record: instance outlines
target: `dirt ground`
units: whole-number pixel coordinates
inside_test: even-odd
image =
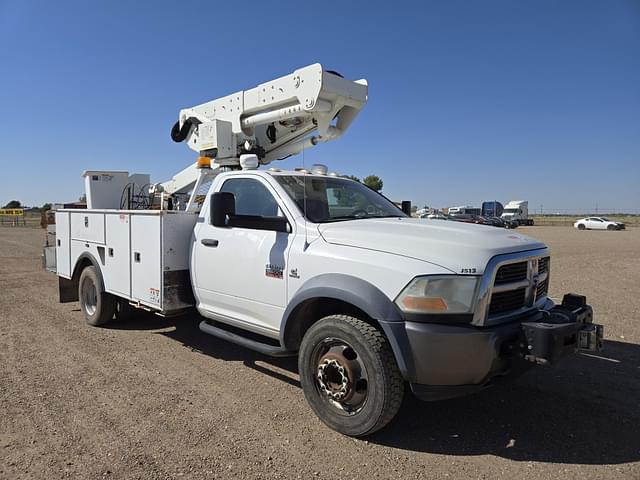
[[[568,478],[591,479],[640,477],[640,228],[619,232],[580,232],[568,227],[532,227],[517,230],[547,242],[552,248],[551,295],[572,291],[585,293],[595,310],[596,321],[605,325],[606,348],[599,356],[577,355],[550,369],[536,367],[512,385],[491,389],[470,397],[426,404],[407,395],[399,416],[389,427],[365,440],[355,440],[330,431],[311,413],[300,388],[294,359],[274,360],[199,333],[197,315],[168,319],[146,315],[102,329],[86,326],[77,303],[58,304],[56,277],[40,270],[41,229],[0,228],[0,479],[38,479],[301,478],[351,479],[356,478]]]

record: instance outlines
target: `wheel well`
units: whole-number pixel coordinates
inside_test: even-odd
[[[306,332],[314,323],[327,316],[337,314],[351,315],[375,326],[379,328],[377,321],[369,316],[361,309],[345,301],[337,299],[325,297],[318,297],[310,299],[304,301],[293,310],[287,321],[284,334],[284,347],[289,350],[296,351],[298,350],[303,337]]]
[[[95,264],[89,256],[83,256],[76,262],[71,279],[65,279],[61,277],[58,277],[59,281],[59,294],[60,302],[63,303],[79,301],[78,290],[80,275],[85,268],[89,266],[95,266]],[[98,270],[98,275],[102,275],[99,269]]]
[[[78,282],[81,274],[84,269],[89,266],[93,266],[94,265],[92,261],[87,257],[82,257],[76,264],[72,278],[75,282]]]

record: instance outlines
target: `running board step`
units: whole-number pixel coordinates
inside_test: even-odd
[[[275,346],[264,343],[233,333],[229,331],[212,325],[205,321],[203,321],[198,325],[201,331],[216,337],[244,347],[272,357],[286,357],[298,355],[297,353],[283,349],[282,347]]]

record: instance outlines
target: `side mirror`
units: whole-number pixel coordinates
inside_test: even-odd
[[[210,221],[213,226],[220,227],[227,227],[227,218],[235,215],[235,198],[233,194],[229,192],[217,192],[212,194],[210,206],[210,215],[211,213]]]

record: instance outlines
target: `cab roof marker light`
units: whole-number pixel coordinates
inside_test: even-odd
[[[320,164],[313,164],[311,167],[311,171],[313,174],[320,175],[327,175],[327,173],[328,169],[326,165]]]

